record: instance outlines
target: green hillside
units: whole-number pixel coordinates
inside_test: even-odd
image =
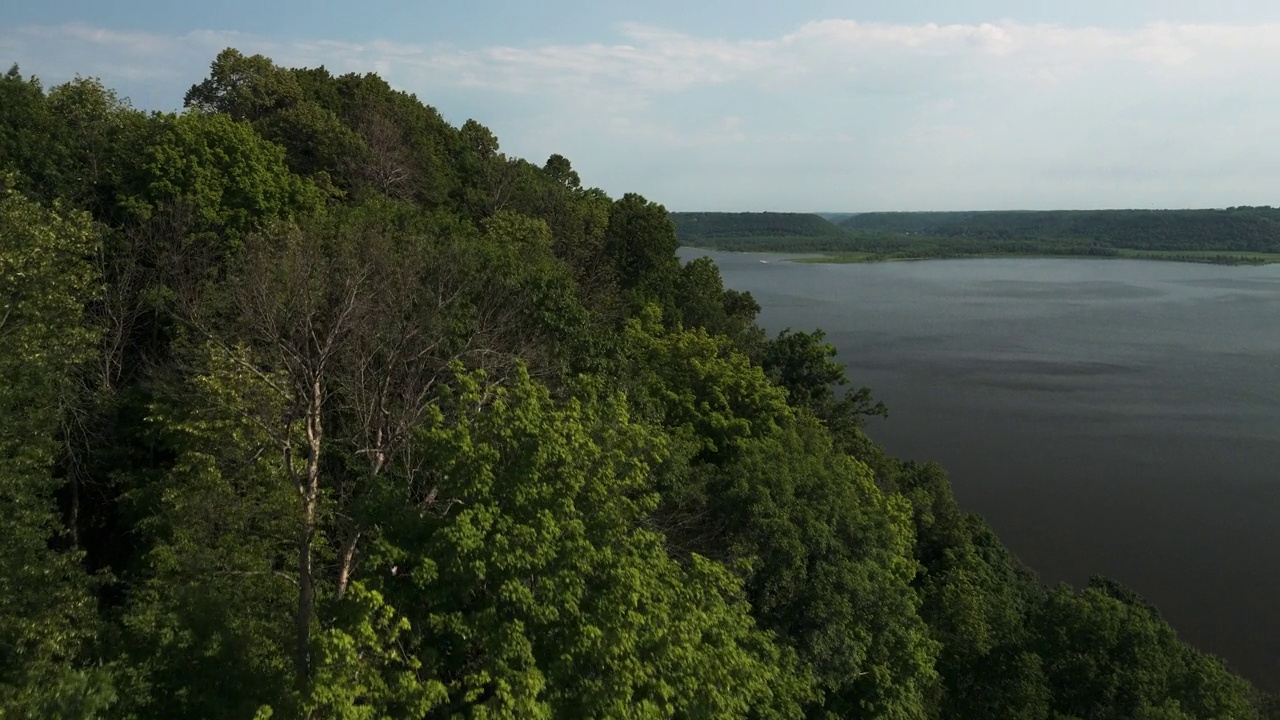
[[[843,220],[841,228],[862,232],[881,232],[990,240],[1061,240],[1084,241],[1107,247],[1147,250],[1206,250],[1260,252],[1280,252],[1280,209],[1265,207],[1240,207],[1217,210],[1111,210],[1089,211],[1031,211],[862,213]]]
[[[669,214],[678,236],[684,242],[695,243],[699,240],[721,238],[764,237],[820,237],[840,234],[838,227],[816,214],[763,212],[753,213],[686,212]]]
[[[861,213],[844,218],[836,226],[815,215],[756,213],[696,213],[676,214],[677,235],[682,244],[720,251],[822,253],[839,262],[865,262],[899,259],[1041,256],[1154,259],[1232,264],[1260,264],[1280,260],[1280,209],[1242,207],[1219,210],[1167,210],[928,212]],[[691,221],[706,216],[714,217],[714,221]]]

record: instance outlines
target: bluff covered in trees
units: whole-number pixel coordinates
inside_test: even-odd
[[[92,79],[46,88],[15,68],[0,80],[0,561],[0,718],[1079,718],[1248,718],[1276,712],[1268,699],[1218,661],[1181,642],[1152,606],[1101,577],[1082,590],[1042,587],[980,520],[957,509],[942,468],[890,458],[862,432],[862,417],[885,410],[864,390],[853,391],[821,332],[764,335],[751,296],[726,289],[709,259],[679,264],[675,228],[663,207],[632,193],[616,199],[584,183],[561,155],[539,165],[505,155],[492,133],[474,120],[453,128],[432,108],[374,76],[292,68],[227,49],[189,92],[184,113],[142,113]]]
[[[1141,257],[1203,262],[1270,262],[1280,258],[1280,209],[1262,206],[1202,210],[995,211],[973,212],[877,212],[854,214],[832,223],[816,215],[753,213],[673,213],[680,242],[690,246],[741,251],[819,252],[841,254],[862,259],[931,258],[994,255],[1050,255],[1112,257]],[[710,216],[714,222],[698,221]]]
[[[996,240],[1026,239],[1091,241],[1101,246],[1147,250],[1211,250],[1280,252],[1280,209],[1268,207],[1233,207],[1224,209],[1164,210],[1022,211],[861,213],[843,220],[839,225],[850,230],[873,231]]]
[[[716,238],[793,236],[798,237],[826,237],[839,233],[839,228],[829,221],[815,214],[762,212],[752,213],[685,212],[669,214],[681,241],[696,241],[702,239]]]

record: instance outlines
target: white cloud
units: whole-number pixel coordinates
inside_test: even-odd
[[[10,56],[52,82],[80,73],[99,76],[147,104],[173,107],[222,46],[263,53],[286,65],[325,65],[337,72],[372,71],[440,108],[450,119],[474,116],[494,128],[508,151],[537,160],[555,151],[571,157],[585,178],[617,193],[634,188],[673,207],[811,209],[1161,206],[1272,203],[1280,150],[1268,135],[1280,107],[1280,26],[1155,24],[1132,30],[1005,23],[968,25],[889,25],[823,19],[770,39],[740,41],[699,37],[645,25],[622,25],[617,42],[473,48],[270,38],[250,34],[204,31],[172,37],[70,25],[0,30],[0,59]]]

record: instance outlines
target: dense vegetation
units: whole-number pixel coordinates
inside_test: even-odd
[[[677,262],[675,229],[661,205],[584,187],[567,159],[554,155],[541,166],[504,155],[492,133],[475,121],[451,128],[435,110],[373,76],[288,68],[228,49],[187,95],[185,113],[140,113],[92,79],[47,89],[13,69],[0,82],[0,328],[0,718],[1053,718],[1255,718],[1268,701],[1218,661],[1181,642],[1151,605],[1101,577],[1084,590],[1041,587],[977,517],[958,510],[942,469],[888,458],[861,430],[863,416],[884,411],[865,391],[835,392],[847,382],[821,332],[763,335],[751,296],[725,289],[711,261]]]
[[[846,260],[866,260],[1021,255],[1052,256],[1127,257],[1234,264],[1272,262],[1280,259],[1280,210],[1267,207],[1241,207],[1222,210],[1167,210],[931,212],[861,213],[841,219],[838,226],[812,214],[810,222],[757,222],[764,214],[730,213],[673,213],[681,244],[732,251],[769,251],[830,253]],[[715,215],[717,232],[706,232],[709,223],[695,224],[683,218]],[[817,222],[826,223],[830,230],[817,233]]]
[[[1016,211],[1000,211],[953,213],[862,213],[843,220],[841,226],[850,230],[875,231],[998,240],[1006,239],[1087,240],[1104,246],[1149,250],[1222,250],[1256,252],[1280,252],[1280,209],[1268,207],[1235,207],[1226,209],[1186,210]]]
[[[839,234],[839,227],[816,214],[763,212],[759,213],[735,213],[695,212],[691,213],[674,213],[670,215],[678,237],[688,241],[709,238],[775,237],[781,236],[821,238]]]

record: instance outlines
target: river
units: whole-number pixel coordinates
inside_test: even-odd
[[[948,470],[960,507],[984,515],[1005,543],[1047,583],[1084,584],[1092,573],[1113,577],[1155,603],[1184,639],[1225,658],[1234,669],[1271,691],[1280,691],[1280,265],[1238,267],[1128,260],[982,259],[835,265],[785,262],[782,255],[722,253],[681,248],[683,259],[707,255],[718,263],[727,288],[750,291],[762,307],[760,322],[768,331],[824,329],[856,385],[867,385],[890,409],[890,418],[869,423],[868,432],[898,457],[938,461]]]

